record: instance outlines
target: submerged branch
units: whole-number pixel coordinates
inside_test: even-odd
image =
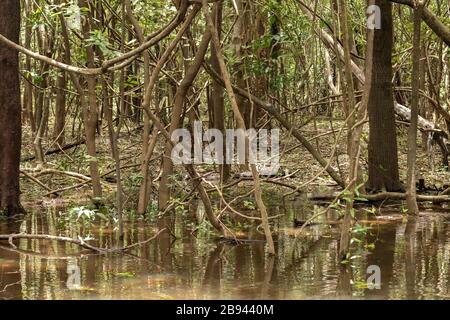
[[[139,246],[144,245],[153,240],[157,238],[165,229],[161,229],[152,237],[144,241],[133,244],[128,246],[117,248],[104,248],[96,247],[85,242],[85,240],[80,237],[78,239],[67,237],[50,235],[42,234],[16,234],[0,235],[0,240],[7,240],[12,247],[16,250],[16,246],[12,242],[13,240],[18,239],[44,240],[55,241],[60,241],[75,244],[81,247],[100,253],[104,254],[117,253],[121,253],[136,247]]]

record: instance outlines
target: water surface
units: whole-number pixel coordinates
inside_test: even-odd
[[[126,254],[103,255],[94,253],[71,244],[34,240],[17,240],[15,250],[5,241],[0,242],[0,299],[349,299],[450,299],[450,214],[444,210],[426,210],[417,219],[406,221],[397,209],[384,212],[378,217],[359,216],[359,225],[372,227],[366,235],[355,235],[361,242],[354,250],[349,269],[342,268],[336,263],[339,227],[335,214],[329,213],[319,219],[319,224],[309,227],[301,234],[291,226],[294,217],[302,219],[311,215],[319,207],[296,201],[271,207],[271,215],[284,215],[275,222],[276,258],[268,255],[263,241],[249,242],[238,245],[221,241],[203,227],[197,230],[189,214],[177,214],[171,225],[177,240],[167,233],[145,246],[133,250]],[[120,242],[113,227],[100,220],[97,225],[82,226],[72,223],[62,223],[59,214],[62,208],[50,207],[32,213],[22,219],[14,221],[0,221],[0,234],[18,232],[39,233],[70,236],[89,235],[97,239],[91,243],[101,247],[116,247]],[[125,245],[148,239],[155,233],[155,224],[138,220],[126,224]],[[381,289],[370,290],[367,286],[367,268],[371,265],[378,265],[381,271]],[[235,226],[240,229],[239,236],[251,239],[264,239],[259,227],[253,226],[246,228],[245,223],[241,222]]]

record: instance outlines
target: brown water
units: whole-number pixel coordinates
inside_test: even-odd
[[[376,218],[367,218],[361,214],[359,224],[373,227],[366,236],[360,236],[361,245],[355,249],[349,273],[336,264],[338,231],[338,225],[320,224],[309,227],[300,235],[292,226],[293,217],[304,218],[313,214],[314,207],[298,201],[272,207],[271,215],[284,214],[275,224],[276,257],[267,256],[264,242],[254,242],[237,245],[221,242],[202,228],[192,235],[193,225],[189,215],[177,214],[172,231],[177,237],[175,241],[166,233],[157,240],[123,255],[102,255],[93,253],[70,244],[33,240],[16,241],[17,250],[12,249],[5,240],[0,243],[0,299],[342,299],[450,299],[450,214],[444,210],[424,211],[419,218],[406,222],[399,211],[391,210]],[[17,221],[0,221],[0,235],[15,232],[41,233],[76,237],[89,234],[97,239],[92,243],[102,247],[110,247],[118,244],[117,232],[104,222],[99,221],[97,225],[82,227],[75,223],[61,224],[58,212],[64,209],[49,207]],[[127,223],[125,245],[150,238],[155,233],[155,225],[144,221],[136,221]],[[381,272],[381,289],[367,289],[367,267],[371,265],[379,265]],[[242,236],[253,239],[262,239],[261,233],[253,225],[247,233],[243,227]],[[330,213],[320,218],[322,222],[335,221],[335,215]],[[364,248],[363,244],[369,244],[369,249]]]

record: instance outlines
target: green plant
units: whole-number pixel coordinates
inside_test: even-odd
[[[102,213],[99,210],[90,208],[85,206],[80,206],[76,207],[70,208],[67,214],[63,214],[63,216],[67,221],[85,224],[91,224],[98,218],[102,219],[109,222],[110,220]]]
[[[7,218],[7,214],[6,210],[0,210],[0,218],[1,220],[5,220]]]
[[[246,209],[251,210],[256,210],[256,206],[254,202],[253,201],[249,201],[245,200],[243,204]]]
[[[120,54],[118,52],[112,49],[110,49],[110,45],[108,40],[107,38],[101,30],[92,30],[90,34],[90,38],[86,39],[87,44],[90,46],[96,46],[101,50],[105,57],[109,59],[112,58],[116,57]]]

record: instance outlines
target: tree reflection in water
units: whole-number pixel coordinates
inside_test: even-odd
[[[264,242],[249,242],[239,245],[218,241],[215,235],[201,229],[193,236],[191,222],[195,217],[180,217],[159,221],[166,226],[170,225],[170,230],[154,242],[125,254],[102,255],[83,250],[71,244],[23,239],[17,242],[17,250],[13,249],[5,242],[0,245],[0,299],[240,299],[312,299],[316,298],[417,299],[450,298],[450,233],[448,213],[430,212],[413,219],[373,219],[372,228],[367,236],[367,243],[375,242],[375,247],[353,261],[351,268],[341,268],[337,262],[338,227],[324,223],[308,227],[304,234],[295,238],[291,223],[295,216],[312,214],[312,209],[305,209],[305,205],[293,202],[271,210],[286,214],[276,223],[279,230],[275,235],[277,256],[271,257],[266,253]],[[81,234],[94,236],[97,240],[95,244],[102,247],[115,246],[119,238],[113,227],[99,220],[98,225],[86,226],[59,223],[58,213],[62,208],[51,208],[46,212],[32,213],[22,220],[6,222],[0,221],[0,233],[5,234],[20,231],[35,233],[61,234],[75,237]],[[124,240],[125,245],[145,240],[154,234],[155,227],[143,221],[135,221],[127,223]],[[381,270],[381,290],[371,290],[363,286],[357,286],[367,277],[366,270],[369,265],[378,265]],[[325,222],[334,218],[331,213],[321,218]],[[249,239],[259,238],[259,234],[248,234]],[[398,212],[384,213],[398,218]]]

